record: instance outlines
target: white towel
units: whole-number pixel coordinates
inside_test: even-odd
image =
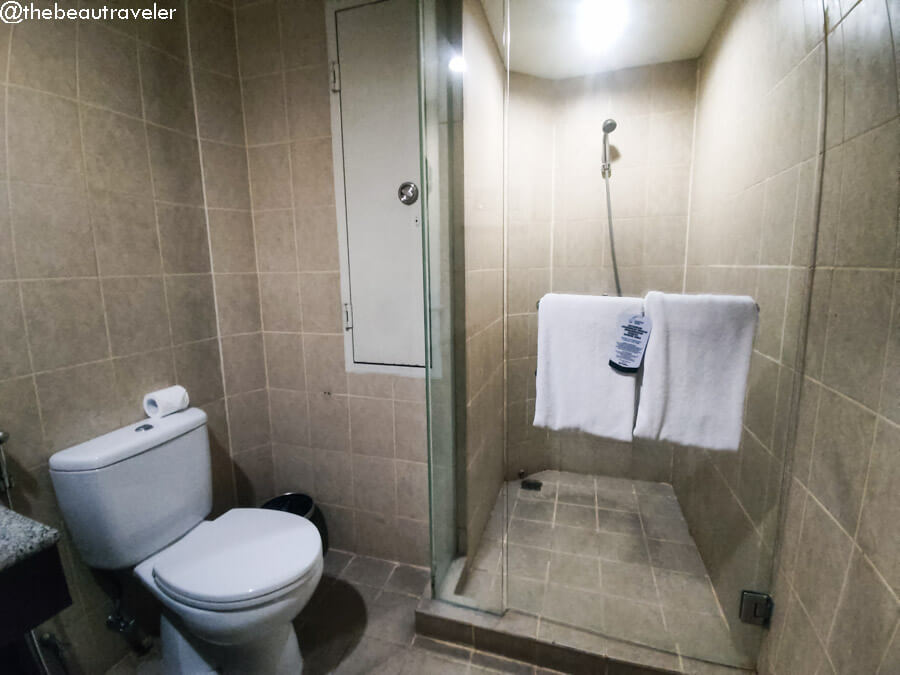
[[[622,313],[641,314],[643,303],[642,299],[575,295],[547,294],[539,302],[538,319],[538,352],[534,425],[555,430],[577,430],[622,441],[631,441],[634,418],[636,375],[615,371],[609,364],[615,343],[618,320]]]
[[[678,295],[650,292],[645,298],[645,312],[653,323],[645,356],[635,432],[636,437],[719,450],[737,450],[740,442],[744,399],[758,312],[753,299],[746,296]]]

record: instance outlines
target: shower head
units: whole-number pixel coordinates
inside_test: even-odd
[[[617,122],[613,119],[610,118],[605,120],[602,125],[603,136],[602,155],[602,176],[607,179],[611,174],[611,169],[609,159],[609,143],[608,134],[614,131],[617,127]]]

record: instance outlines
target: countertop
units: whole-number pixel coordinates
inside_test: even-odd
[[[29,557],[54,545],[60,539],[60,534],[57,530],[12,511],[0,504],[0,572]]]

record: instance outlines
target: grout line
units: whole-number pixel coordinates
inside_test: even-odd
[[[213,272],[212,245],[209,216],[206,173],[203,158],[203,150],[200,138],[200,127],[193,57],[193,50],[190,27],[190,13],[188,0],[183,0],[181,7],[184,12],[184,27],[187,55],[187,62],[190,80],[198,156],[200,168],[204,219],[206,227],[208,251],[210,262],[210,272],[213,289],[213,305],[216,324],[216,333],[219,355],[219,373],[223,389],[223,404],[228,435],[228,448],[230,457],[234,457],[234,448],[232,422],[225,375],[223,340],[220,319],[219,294],[217,290],[216,276]],[[231,483],[231,497],[234,503],[238,503],[237,484],[233,463],[228,466]]]

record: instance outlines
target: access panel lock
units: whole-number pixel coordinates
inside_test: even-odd
[[[741,621],[746,623],[764,626],[768,626],[773,612],[774,603],[770,595],[760,592],[743,590],[741,594],[741,598],[739,614]]]

